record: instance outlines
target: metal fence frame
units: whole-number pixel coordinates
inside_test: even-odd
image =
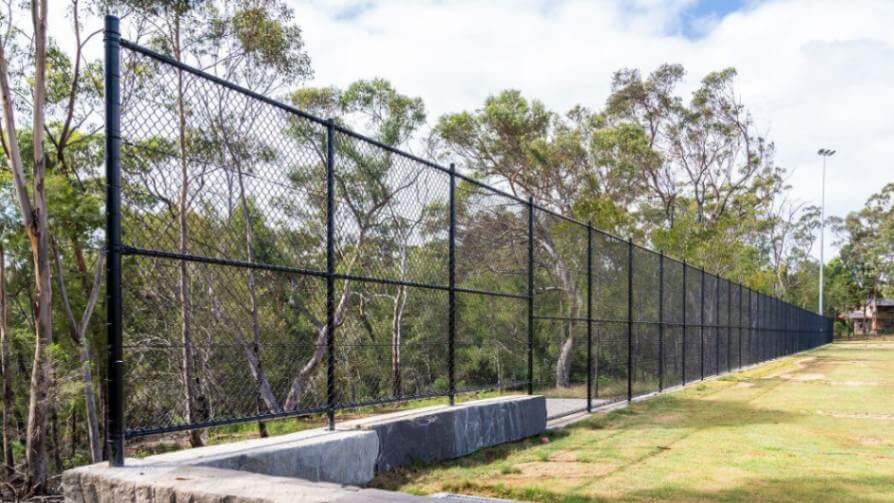
[[[593,351],[599,349],[599,329],[606,326],[623,326],[626,337],[626,401],[641,393],[635,390],[634,368],[639,362],[634,333],[644,326],[657,328],[657,392],[669,388],[667,355],[680,358],[679,384],[686,385],[692,362],[687,362],[687,331],[698,329],[698,378],[721,373],[720,330],[726,334],[725,372],[734,371],[732,333],[736,334],[736,369],[831,342],[831,320],[713,275],[715,286],[713,323],[706,322],[706,272],[596,229],[589,223],[583,223],[536,204],[532,198],[522,199],[457,172],[453,164],[446,168],[354,132],[330,120],[322,119],[188,66],[121,38],[118,19],[107,15],[105,23],[105,60],[106,194],[108,362],[107,395],[108,421],[106,432],[111,466],[123,466],[125,438],[242,422],[324,412],[330,429],[335,427],[335,410],[444,395],[453,406],[457,394],[470,389],[457,389],[455,364],[457,293],[508,298],[527,303],[527,379],[513,384],[524,386],[530,395],[535,392],[534,365],[536,323],[555,321],[586,323],[586,411],[592,411],[600,392],[598,360]],[[326,266],[324,272],[293,267],[265,265],[235,260],[188,255],[131,247],[121,241],[121,162],[120,51],[122,47],[325,127],[326,133]],[[316,276],[326,280],[326,405],[321,407],[132,431],[126,430],[122,305],[122,260],[123,256],[142,256]],[[334,135],[344,135],[449,175],[448,281],[446,286],[338,273],[334,262]],[[344,405],[336,402],[334,302],[335,281],[345,279],[442,291],[448,294],[447,314],[448,391]],[[464,288],[456,284],[456,191],[458,180],[482,188],[527,207],[527,290],[525,294]],[[539,315],[535,313],[535,222],[538,214],[563,221],[586,233],[586,316],[577,318]],[[594,237],[598,236],[626,248],[626,316],[622,319],[598,317],[594,311]],[[634,312],[634,279],[638,254],[657,255],[658,307],[657,319],[638,319]],[[680,321],[670,321],[665,272],[667,265],[681,268],[682,302],[676,306]],[[687,319],[690,273],[699,273],[699,319]],[[713,369],[706,369],[706,330],[714,331]],[[682,344],[665,341],[668,330],[677,331]],[[726,282],[725,306],[721,306],[720,282]],[[733,290],[738,292],[733,324]],[[719,323],[721,310],[725,308],[725,323]]]

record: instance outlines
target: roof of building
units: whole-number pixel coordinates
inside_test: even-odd
[[[874,303],[878,306],[890,307],[894,307],[894,299],[876,299]]]

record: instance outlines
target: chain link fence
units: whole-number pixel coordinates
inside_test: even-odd
[[[110,438],[113,464],[123,462],[123,439],[235,423],[322,412],[333,426],[337,410],[430,397],[448,397],[474,390],[522,391],[547,395],[555,417],[638,396],[824,344],[833,334],[828,320],[611,235],[443,167],[179,63],[119,37],[114,29],[106,31],[108,226],[109,246]]]

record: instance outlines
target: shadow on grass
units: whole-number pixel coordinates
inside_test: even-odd
[[[396,490],[443,468],[473,469],[498,464],[515,455],[540,454],[547,459],[549,451],[559,450],[583,452],[594,439],[575,442],[574,435],[589,430],[612,430],[594,441],[603,442],[633,432],[641,432],[633,435],[648,435],[645,430],[660,428],[664,430],[678,430],[678,434],[660,449],[651,450],[643,455],[621,463],[617,469],[600,476],[594,476],[591,480],[597,480],[624,470],[633,469],[650,458],[660,454],[674,444],[692,435],[708,429],[734,427],[746,428],[758,424],[777,424],[794,420],[799,416],[785,411],[755,408],[745,401],[699,399],[667,395],[604,414],[598,414],[560,430],[552,430],[543,435],[485,449],[471,455],[444,463],[428,464],[421,463],[411,467],[397,469],[377,476],[373,485],[379,488]],[[543,442],[544,436],[549,442]]]
[[[767,501],[778,502],[823,502],[827,501],[876,502],[889,496],[888,492],[894,485],[894,477],[876,476],[855,477],[768,479],[750,479],[732,488],[717,490],[699,490],[671,485],[645,490],[613,494],[609,497],[557,492],[538,487],[510,487],[500,484],[489,485],[485,483],[467,482],[445,484],[445,490],[462,494],[474,493],[493,497],[552,503],[590,503],[612,501],[706,501],[739,502]]]
[[[411,483],[420,477],[426,474],[445,467],[452,467],[473,468],[497,463],[506,459],[514,454],[523,452],[541,445],[546,438],[549,443],[569,436],[570,431],[564,429],[547,431],[540,435],[528,438],[515,442],[504,444],[481,450],[468,456],[439,463],[428,463],[420,462],[412,466],[399,468],[377,475],[371,484],[372,487],[391,490],[399,490],[401,486]]]
[[[684,428],[696,431],[712,428],[745,427],[761,424],[778,424],[795,420],[801,416],[784,410],[760,408],[752,405],[753,397],[748,400],[720,400],[708,398],[692,398],[677,396],[664,396],[653,399],[653,401],[635,405],[631,408],[609,413],[608,418],[615,419],[613,415],[629,415],[624,424],[611,425],[626,429],[651,429],[658,425],[664,428]],[[586,427],[588,420],[575,425],[571,428]]]

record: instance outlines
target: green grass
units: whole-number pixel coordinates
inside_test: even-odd
[[[450,463],[394,471],[378,476],[374,486],[422,494],[446,491],[523,500],[556,502],[627,501],[894,501],[894,338],[879,341],[842,341],[820,349],[775,361],[751,370],[668,394],[607,414],[600,414],[567,428],[520,442],[496,447]]]

